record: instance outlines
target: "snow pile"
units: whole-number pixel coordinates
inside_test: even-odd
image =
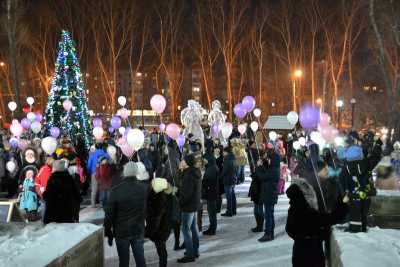
[[[374,267],[378,266],[393,267],[398,267],[400,263],[400,230],[386,229],[381,229],[377,227],[375,228],[370,228],[367,233],[354,233],[344,232],[337,229],[333,230],[334,238],[340,248],[341,253],[340,257],[344,267],[357,267],[361,266],[366,267]]]
[[[381,196],[396,197],[400,197],[400,191],[398,190],[379,190],[378,188],[377,192],[377,196]]]
[[[25,227],[11,224],[4,225],[0,226],[0,267],[19,266],[28,266],[32,267],[39,266],[45,266],[50,263],[55,259],[59,257],[101,228],[102,227],[96,225],[83,223],[77,224],[58,224],[52,223],[44,227],[40,224],[30,224]]]

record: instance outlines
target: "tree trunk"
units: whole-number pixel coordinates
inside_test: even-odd
[[[11,75],[12,85],[15,96],[15,101],[18,107],[15,113],[16,117],[20,117],[21,106],[19,86],[18,77],[17,54],[17,38],[16,34],[17,28],[17,10],[18,0],[7,0],[7,29],[9,48],[9,55]]]

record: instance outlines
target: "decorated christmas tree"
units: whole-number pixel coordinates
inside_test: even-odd
[[[68,32],[63,30],[59,44],[58,56],[55,65],[55,71],[45,113],[45,119],[48,131],[53,127],[58,127],[65,136],[69,137],[74,144],[83,142],[86,149],[90,148],[91,140],[91,128],[88,111],[84,85],[81,72],[76,54],[76,50]]]

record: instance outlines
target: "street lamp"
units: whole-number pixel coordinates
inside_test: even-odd
[[[355,110],[356,100],[357,99],[353,98],[350,100],[351,108],[351,126],[353,130],[354,127],[354,116]]]
[[[336,107],[338,108],[338,127],[340,130],[341,126],[341,116],[342,110],[344,103],[342,100],[338,100],[336,103]]]
[[[0,67],[4,67],[5,65],[5,63],[4,62],[0,62]]]
[[[303,75],[303,71],[299,69],[298,69],[294,71],[293,76],[293,85],[292,89],[293,105],[293,111],[297,111],[296,102],[296,79],[300,79]]]

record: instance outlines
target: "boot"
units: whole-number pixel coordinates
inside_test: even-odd
[[[263,230],[263,228],[264,218],[260,216],[256,216],[256,221],[257,225],[256,227],[251,229],[251,231],[255,233],[260,232],[264,231]]]
[[[209,229],[205,231],[204,230],[203,235],[209,235],[210,236],[215,235],[215,233],[216,231],[212,229]]]
[[[271,235],[269,234],[264,234],[264,236],[257,240],[260,242],[265,242],[272,241],[273,239]]]

